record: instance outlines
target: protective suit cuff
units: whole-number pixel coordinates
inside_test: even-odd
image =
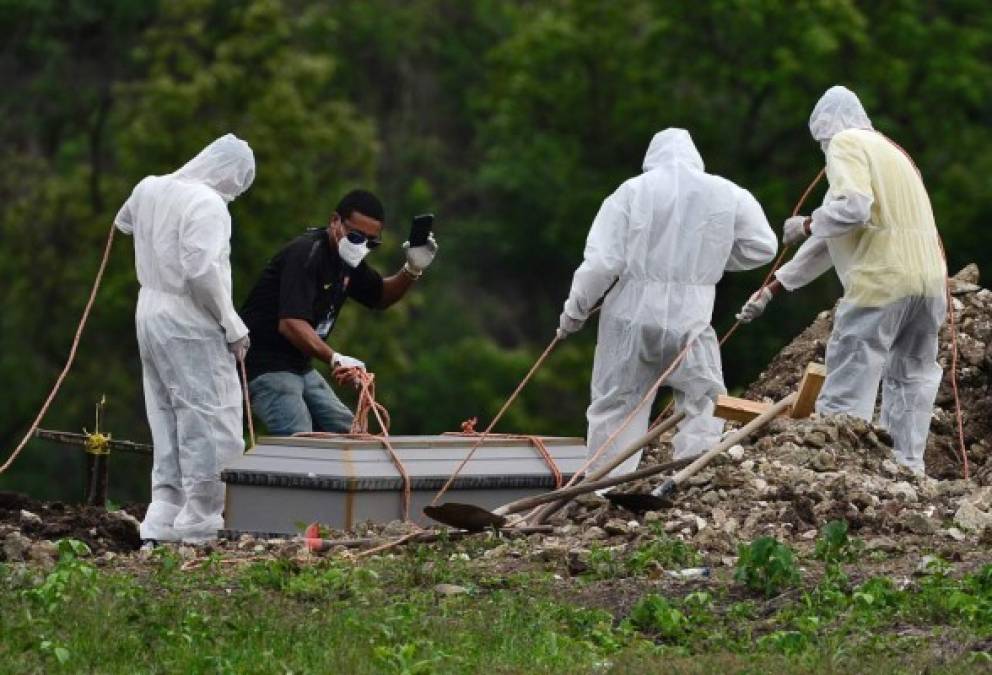
[[[577,301],[570,297],[565,303],[562,311],[575,321],[583,322],[588,319],[588,315],[579,309]]]
[[[226,342],[233,343],[248,335],[249,331],[247,327],[236,313],[232,316],[226,317],[222,324],[225,334]]]
[[[797,280],[790,277],[787,270],[784,267],[774,273],[774,277],[787,292],[790,292],[803,286],[803,283],[797,283]],[[785,274],[781,273],[785,270]]]

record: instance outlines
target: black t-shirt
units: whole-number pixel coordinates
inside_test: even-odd
[[[278,330],[279,320],[285,318],[306,320],[323,339],[329,334],[346,299],[351,296],[366,307],[376,307],[382,298],[383,278],[364,262],[352,271],[342,262],[325,229],[313,229],[292,240],[269,261],[239,313],[250,331],[250,348],[245,361],[249,379],[267,372],[289,371],[301,374],[311,369],[310,358],[290,343]]]

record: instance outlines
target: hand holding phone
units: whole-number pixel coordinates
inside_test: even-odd
[[[414,217],[409,238],[403,246],[406,251],[407,262],[404,268],[410,276],[417,280],[423,272],[432,262],[438,249],[437,244],[433,237],[432,229],[434,216],[430,214],[425,214]]]
[[[409,246],[412,248],[425,245],[432,231],[434,216],[433,214],[423,214],[414,217],[412,223],[409,239]]]

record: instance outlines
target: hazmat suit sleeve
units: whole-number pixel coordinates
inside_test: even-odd
[[[775,276],[785,289],[791,292],[810,283],[827,271],[832,268],[833,264],[829,251],[827,240],[818,236],[813,236],[806,240],[800,247],[791,260],[776,271]]]
[[[238,315],[232,303],[229,275],[222,272],[221,256],[225,255],[231,228],[230,215],[219,200],[207,200],[193,205],[187,214],[180,233],[180,261],[187,286],[193,298],[215,318],[223,329],[228,343],[233,343],[248,335],[248,329]]]
[[[625,267],[626,241],[630,215],[631,188],[626,183],[604,201],[594,220],[586,241],[583,262],[575,272],[570,291],[563,310],[571,317],[581,321],[585,320],[610,286],[621,274]]]
[[[872,206],[875,202],[867,156],[857,139],[842,132],[831,140],[827,150],[826,172],[830,187],[828,198],[823,205],[812,213],[811,231],[818,237],[829,238],[846,235],[856,228],[864,225],[870,220]]]
[[[139,182],[117,214],[114,221],[115,226],[122,234],[131,235],[134,231],[137,206],[136,203],[139,198],[139,194],[145,181]]]
[[[734,241],[730,256],[725,267],[726,271],[741,271],[753,269],[771,261],[777,252],[777,238],[768,221],[760,205],[750,192],[742,189],[738,198],[734,226]]]

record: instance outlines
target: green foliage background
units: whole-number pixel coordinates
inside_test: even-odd
[[[6,453],[22,435],[65,359],[113,215],[140,177],[173,171],[210,140],[229,130],[250,141],[259,169],[252,189],[234,204],[233,258],[239,304],[270,254],[305,226],[323,224],[343,190],[360,185],[379,190],[387,205],[387,243],[371,262],[385,273],[398,269],[409,216],[428,209],[436,212],[440,257],[411,298],[384,314],[349,307],[331,344],[366,361],[378,376],[380,397],[391,410],[396,432],[431,433],[455,428],[467,416],[489,419],[550,338],[592,217],[602,199],[638,169],[651,134],[669,125],[689,128],[710,170],[753,190],[776,228],[823,161],[805,126],[811,106],[826,87],[841,82],[858,92],[876,125],[910,150],[926,177],[952,266],[992,261],[985,225],[992,212],[992,10],[981,0],[856,2],[841,0],[716,0],[705,2],[558,0],[372,0],[326,3],[291,0],[172,0],[0,0],[0,307],[0,447]],[[148,439],[132,316],[137,293],[130,240],[120,238],[75,367],[44,426],[72,430],[92,425],[92,405],[106,392],[110,402],[105,424],[118,438]],[[590,327],[559,349],[503,423],[503,430],[582,434],[594,335]],[[755,377],[766,359],[838,295],[837,281],[826,277],[805,291],[776,303],[769,318],[740,332],[724,356],[728,387],[740,387]],[[81,453],[35,441],[0,484],[39,496],[76,498],[82,489]],[[148,461],[119,455],[113,462],[112,498],[146,499]],[[762,275],[730,275],[720,286],[714,324],[720,330]]]

